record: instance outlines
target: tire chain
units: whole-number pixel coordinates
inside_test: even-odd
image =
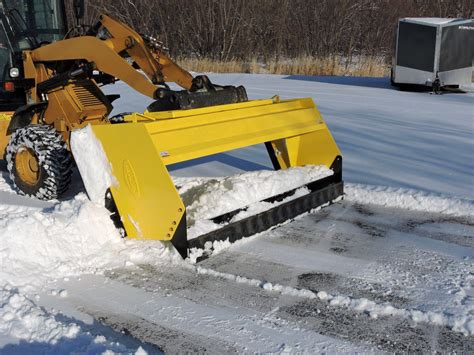
[[[35,197],[41,200],[47,200],[56,199],[66,191],[70,185],[72,172],[72,157],[60,133],[50,126],[42,125],[31,125],[16,131],[12,136],[6,150],[6,154],[7,168],[15,188],[20,194]],[[16,153],[23,147],[28,148],[34,151],[39,161],[40,167],[44,176],[42,180],[34,191],[23,191],[18,185],[14,165]]]

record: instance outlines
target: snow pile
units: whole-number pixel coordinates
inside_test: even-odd
[[[179,192],[187,206],[188,238],[191,239],[221,227],[208,219],[242,208],[248,207],[232,218],[231,222],[242,219],[269,209],[277,205],[310,193],[308,189],[302,186],[316,180],[332,175],[333,171],[324,166],[306,166],[277,171],[265,170],[245,173],[223,178],[201,178],[195,179],[175,178],[175,183],[180,186]],[[286,192],[298,188],[294,194],[281,201],[272,203],[261,201]]]
[[[0,346],[5,345],[2,350],[8,353],[90,353],[96,354],[109,352],[116,353],[135,353],[119,343],[109,341],[103,336],[96,336],[86,331],[82,331],[81,327],[73,322],[57,321],[57,313],[49,313],[35,303],[16,289],[6,286],[0,289],[0,301],[2,305],[0,309]],[[137,348],[136,354],[143,354],[143,348]]]
[[[0,239],[2,243],[0,250],[0,301],[2,305],[0,312],[0,345],[20,341],[32,342],[32,352],[36,351],[35,346],[43,346],[48,350],[52,347],[60,352],[80,351],[98,353],[108,350],[121,353],[131,352],[119,344],[109,342],[103,337],[95,337],[84,331],[75,322],[66,323],[62,320],[56,320],[55,316],[37,305],[27,295],[41,290],[54,279],[87,273],[101,273],[111,268],[139,263],[148,263],[181,261],[179,254],[173,249],[157,241],[122,240],[113,224],[106,209],[91,202],[83,192],[72,200],[60,203],[51,208],[44,209],[19,206],[0,205]],[[67,292],[60,292],[59,297],[67,297]]]
[[[346,200],[353,202],[365,204],[372,204],[387,207],[391,207],[417,211],[447,214],[457,216],[474,216],[474,201],[453,198],[446,196],[431,194],[414,190],[401,188],[371,186],[356,184],[345,184]]]
[[[89,197],[93,202],[103,205],[106,192],[108,188],[118,184],[117,180],[112,173],[112,168],[108,160],[101,143],[95,136],[90,125],[80,130],[74,130],[71,134],[71,149],[85,187]]]
[[[0,324],[0,334],[7,335],[20,339],[26,340],[30,342],[34,341],[39,342],[55,343],[60,337],[73,338],[77,336],[81,329],[76,324],[63,324],[58,322],[52,317],[39,308],[32,302],[17,290],[7,286],[0,290],[0,299],[2,306],[0,309],[0,318],[2,321]]]
[[[211,179],[204,183],[191,188],[187,188],[186,192],[182,193],[183,200],[187,205],[187,212],[192,220],[207,219],[253,204],[265,199],[291,190],[302,186],[310,182],[332,175],[333,171],[324,166],[307,166],[303,167],[296,167],[275,172],[268,170],[249,172],[229,177],[218,179]],[[185,202],[192,201],[189,205]]]
[[[18,207],[13,214],[11,208],[4,210],[0,208],[0,238],[2,242],[0,253],[0,281],[8,282],[18,287],[40,286],[46,281],[58,278],[86,273],[95,273],[132,263],[153,263],[158,260],[167,261],[179,260],[179,255],[172,249],[159,242],[153,241],[148,242],[122,239],[113,224],[106,209],[93,203],[83,193],[76,196],[73,200],[57,204],[53,209],[37,209]]]
[[[0,237],[2,241],[0,252],[0,280],[22,288],[29,288],[39,286],[49,280],[86,273],[94,273],[134,263],[178,262],[180,257],[175,251],[162,243],[154,241],[141,241],[122,239],[109,217],[109,212],[103,207],[90,201],[84,193],[79,193],[72,200],[58,203],[51,208],[44,209],[24,206],[0,205]],[[191,205],[188,210],[193,218],[200,220],[227,212],[302,185],[310,181],[329,175],[333,171],[320,167],[308,167],[291,169],[277,172],[265,171],[242,174],[234,177],[208,181],[201,185],[188,186],[184,198],[197,199]],[[90,128],[81,131],[85,136],[91,133]],[[99,153],[94,161],[102,159]],[[91,150],[87,150],[83,156],[87,156]],[[104,195],[92,193],[97,196]]]

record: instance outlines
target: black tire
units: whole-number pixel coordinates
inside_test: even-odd
[[[31,125],[26,127],[19,129],[13,134],[6,149],[6,158],[8,171],[15,187],[21,194],[37,198],[41,200],[51,200],[60,197],[69,187],[71,181],[72,169],[72,157],[61,135],[54,128],[44,125]],[[29,154],[35,157],[37,165],[35,167],[36,175],[33,182],[22,179],[22,174],[17,165],[17,154],[25,151],[28,150]]]

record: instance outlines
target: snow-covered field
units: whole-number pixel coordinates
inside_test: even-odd
[[[230,246],[224,244],[206,262],[182,261],[175,251],[160,242],[121,240],[105,210],[89,200],[77,173],[73,188],[64,201],[45,203],[18,196],[12,190],[4,165],[0,164],[0,353],[123,352],[127,353],[192,352],[313,352],[474,351],[474,265],[474,93],[436,95],[391,90],[387,79],[359,78],[318,78],[239,74],[210,76],[215,83],[245,85],[251,98],[258,99],[279,94],[283,97],[313,97],[344,154],[345,199],[325,209],[299,217],[296,221]],[[278,190],[291,188],[288,182],[303,181],[321,172],[314,168],[275,173],[267,171],[271,165],[264,147],[258,146],[173,166],[172,171],[192,214],[194,233],[199,233],[203,219]],[[150,101],[119,84],[109,87],[107,92],[123,94],[114,112],[142,111]],[[230,179],[222,176],[251,172]]]

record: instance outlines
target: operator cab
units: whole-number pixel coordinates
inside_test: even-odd
[[[35,49],[43,45],[63,39],[67,33],[66,14],[63,0],[0,0],[0,111],[13,111],[26,103],[25,87],[27,84],[23,78],[22,51]]]

